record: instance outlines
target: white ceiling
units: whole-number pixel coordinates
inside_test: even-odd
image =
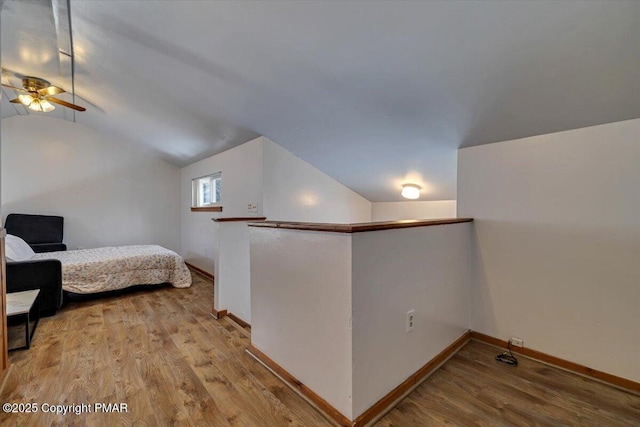
[[[186,1],[70,1],[76,69],[76,102],[89,109],[76,115],[76,121],[101,132],[149,146],[174,164],[185,165],[237,145],[263,134],[372,201],[400,201],[399,189],[404,181],[416,182],[425,187],[422,200],[456,199],[456,148],[640,117],[640,1],[601,2],[431,1],[418,2],[264,1],[248,2]],[[32,54],[28,62],[11,44],[20,43],[35,53],[48,43],[25,38],[31,31],[15,32],[21,21],[15,1],[6,1],[2,14],[2,66],[23,74],[47,75],[52,82],[57,81]],[[4,99],[3,116],[17,113]],[[64,66],[59,77],[65,86]]]

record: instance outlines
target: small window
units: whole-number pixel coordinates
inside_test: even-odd
[[[221,181],[221,172],[198,178],[192,179],[192,207],[209,207],[220,203]]]

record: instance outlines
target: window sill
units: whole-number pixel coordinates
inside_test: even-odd
[[[207,207],[192,207],[190,208],[191,212],[222,212],[223,208],[222,206],[209,206]]]

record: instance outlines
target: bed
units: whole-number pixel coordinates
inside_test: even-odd
[[[7,256],[17,261],[27,260],[32,261],[56,259],[62,263],[62,289],[69,292],[80,294],[89,294],[122,289],[140,284],[151,285],[165,283],[169,283],[177,288],[185,288],[191,286],[191,275],[182,258],[177,253],[157,245],[145,245],[123,246],[41,253],[34,253],[28,245],[21,239],[11,235],[5,246],[7,250]]]

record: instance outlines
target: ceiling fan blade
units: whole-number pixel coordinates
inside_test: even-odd
[[[59,87],[53,85],[39,90],[37,92],[44,96],[51,96],[66,92],[65,91],[65,90]]]
[[[47,100],[53,103],[76,110],[77,111],[86,111],[86,108],[55,98],[51,97],[48,97]]]
[[[20,88],[5,84],[2,84],[2,86],[13,90],[16,91],[25,92],[29,93],[29,91],[23,88]]]

